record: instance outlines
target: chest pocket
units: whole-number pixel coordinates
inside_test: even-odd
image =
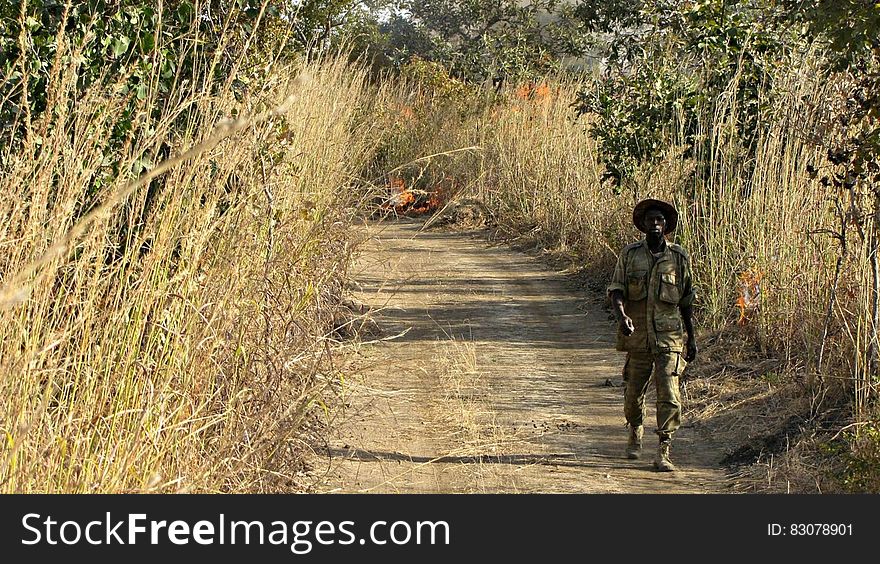
[[[631,272],[627,278],[627,301],[637,301],[647,299],[647,289],[646,276],[647,272]]]
[[[664,272],[660,273],[660,287],[659,298],[661,301],[673,304],[678,304],[680,300],[680,292],[677,283],[677,274],[673,271],[671,272]]]

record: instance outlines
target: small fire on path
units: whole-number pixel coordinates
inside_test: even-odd
[[[413,216],[422,215],[438,209],[441,205],[442,188],[438,186],[433,191],[429,191],[407,188],[403,178],[393,177],[390,181],[391,196],[379,206],[385,211],[393,211],[400,215]]]

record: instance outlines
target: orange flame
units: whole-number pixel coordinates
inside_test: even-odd
[[[525,83],[518,86],[515,94],[518,99],[525,100],[529,98],[531,91],[532,87],[530,83]]]
[[[542,83],[542,84],[536,86],[533,90],[533,96],[538,99],[544,99],[550,95],[550,87],[546,84]]]
[[[738,274],[739,281],[738,296],[735,304],[738,308],[740,314],[737,323],[745,326],[751,313],[755,311],[758,307],[760,302],[760,282],[763,277],[763,273],[750,269]]]
[[[515,97],[521,100],[544,101],[548,100],[551,95],[551,88],[545,83],[536,84],[529,81],[518,86],[515,92]]]
[[[392,193],[391,197],[381,204],[382,209],[388,210],[392,209],[397,213],[411,216],[424,214],[439,208],[442,203],[442,196],[443,190],[441,186],[437,186],[431,193],[420,190],[414,191],[407,188],[404,180],[399,177],[391,177],[388,187]]]

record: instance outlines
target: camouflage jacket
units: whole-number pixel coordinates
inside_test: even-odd
[[[692,305],[695,296],[693,288],[689,256],[681,246],[668,242],[664,251],[656,258],[649,250],[647,241],[643,239],[624,248],[620,254],[608,291],[619,290],[623,292],[625,313],[632,319],[636,331],[626,338],[618,329],[616,350],[626,351],[682,352],[685,344],[682,320],[679,308]]]

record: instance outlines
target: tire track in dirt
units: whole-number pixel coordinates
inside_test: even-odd
[[[535,258],[502,246],[489,246],[480,232],[420,231],[421,222],[409,220],[370,226],[354,276],[358,284],[357,298],[377,311],[373,316],[382,331],[380,337],[401,336],[365,346],[360,352],[362,370],[346,387],[345,408],[322,457],[314,462],[317,491],[358,492],[449,492],[698,493],[726,491],[724,474],[718,463],[723,453],[702,438],[686,418],[673,443],[672,458],[680,470],[674,473],[655,473],[651,467],[655,446],[653,397],[649,395],[644,458],[632,462],[622,456],[627,435],[622,412],[621,372],[625,354],[613,350],[614,326],[596,298],[575,289],[563,274],[553,272]]]

